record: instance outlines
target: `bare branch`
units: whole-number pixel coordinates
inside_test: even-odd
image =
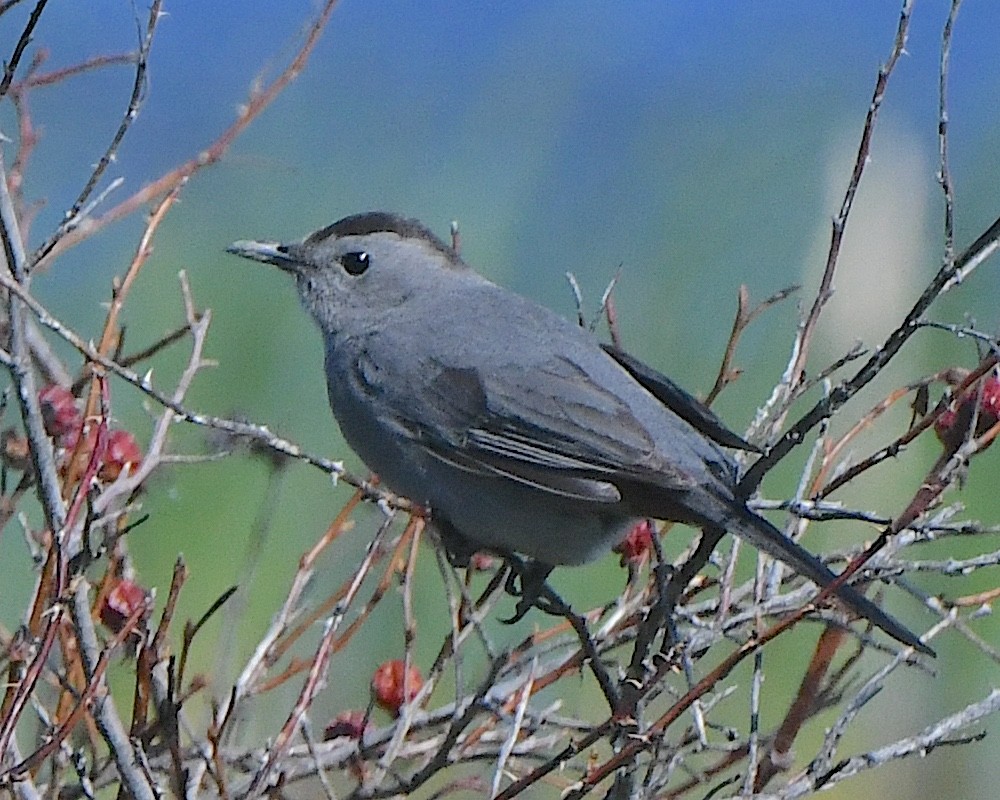
[[[220,161],[233,142],[251,123],[303,70],[338,0],[326,0],[310,27],[303,45],[286,69],[266,87],[254,91],[246,104],[241,110],[236,121],[199,155],[160,177],[100,216],[88,219],[85,225],[77,225],[40,248],[32,259],[30,270],[42,269],[62,253],[95,234],[110,224],[130,215],[181,185],[197,172]]]
[[[813,335],[824,307],[832,296],[834,278],[844,233],[863,174],[869,160],[872,139],[878,115],[882,106],[890,77],[905,49],[912,9],[912,0],[904,0],[900,13],[894,43],[886,63],[880,67],[864,124],[852,172],[839,210],[832,222],[831,239],[826,262],[818,291],[799,333],[795,357],[787,374],[790,387],[794,387],[803,373],[808,356]]]
[[[63,222],[54,233],[36,252],[32,258],[32,268],[51,251],[63,236],[80,225],[84,216],[83,212],[86,204],[114,157],[137,115],[145,89],[147,64],[155,30],[160,18],[162,0],[153,0],[150,9],[145,32],[135,58],[136,67],[132,91],[125,112],[117,130],[105,151],[95,166],[85,185],[69,210],[65,213]]]
[[[10,58],[6,61],[3,76],[0,80],[0,99],[6,96],[25,50],[32,39],[33,32],[47,4],[47,0],[38,0],[17,42]],[[10,8],[12,4],[0,9],[0,13]]]

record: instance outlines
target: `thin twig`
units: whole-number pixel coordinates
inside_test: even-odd
[[[32,268],[51,251],[64,235],[80,226],[82,220],[86,218],[84,207],[114,158],[132,124],[137,117],[145,89],[148,59],[157,25],[160,19],[162,0],[153,0],[150,8],[145,31],[135,58],[135,73],[132,90],[125,112],[111,141],[96,164],[79,195],[65,215],[63,221],[54,233],[36,252],[32,257]]]
[[[948,154],[949,115],[948,106],[948,83],[952,37],[954,26],[962,0],[952,0],[948,17],[943,28],[939,67],[939,96],[938,121],[939,166],[938,178],[944,197],[944,263],[948,264],[954,262],[954,189],[951,179]]]
[[[734,369],[732,365],[739,340],[744,332],[755,319],[770,308],[786,299],[801,287],[791,286],[777,292],[750,309],[749,291],[746,285],[741,285],[737,297],[737,310],[726,346],[722,361],[714,384],[706,396],[704,404],[711,406],[724,388],[741,374],[741,370]]]
[[[169,192],[199,171],[218,162],[236,139],[285,88],[302,72],[338,0],[326,0],[310,26],[303,44],[285,70],[266,87],[255,89],[233,123],[196,157],[173,169],[101,215],[88,219],[86,225],[74,227],[48,246],[40,249],[32,260],[31,270],[40,269],[64,252],[90,237],[110,224],[128,216]]]
[[[850,179],[839,209],[831,224],[831,240],[819,288],[799,334],[796,356],[788,373],[792,388],[804,373],[812,339],[823,309],[833,294],[833,284],[844,233],[863,174],[869,160],[872,139],[877,118],[882,106],[889,79],[899,59],[905,51],[913,0],[904,0],[900,13],[894,42],[888,60],[879,68]]]
[[[38,0],[30,15],[29,19],[21,33],[11,56],[5,63],[3,76],[0,80],[0,99],[6,96],[25,50],[32,39],[32,35],[48,0]],[[10,6],[0,9],[0,12],[7,10]]]
[[[140,54],[136,52],[99,55],[76,64],[41,74],[36,73],[28,76],[22,80],[14,82],[11,88],[11,92],[23,92],[28,90],[56,85],[72,77],[109,66],[136,64]]]

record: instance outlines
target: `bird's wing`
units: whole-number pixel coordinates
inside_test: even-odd
[[[360,362],[360,376],[369,394],[377,397],[415,441],[434,457],[467,471],[501,476],[557,494],[603,503],[617,502],[622,498],[615,480],[639,481],[677,492],[693,488],[695,479],[659,455],[652,435],[636,418],[627,403],[568,358],[554,357],[525,366],[501,362],[488,372],[478,367],[455,368],[431,361],[418,370],[397,363],[391,366],[395,375],[406,371],[408,381],[382,381],[373,363]]]
[[[745,440],[726,426],[709,407],[660,372],[613,345],[601,344],[602,349],[626,370],[633,378],[671,410],[703,434],[724,447],[758,453],[761,452],[759,448]]]

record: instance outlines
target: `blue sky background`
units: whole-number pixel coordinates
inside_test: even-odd
[[[421,218],[444,237],[453,218],[460,222],[466,259],[494,279],[569,314],[574,310],[563,272],[575,272],[593,309],[613,272],[624,269],[617,295],[626,345],[694,390],[705,392],[714,379],[741,282],[759,299],[794,282],[814,288],[879,64],[889,55],[899,3],[423,2],[344,0],[304,72],[235,145],[224,162],[195,177],[163,228],[126,315],[137,348],[181,321],[175,273],[189,269],[197,300],[215,312],[209,353],[221,366],[201,375],[190,404],[218,414],[239,410],[326,455],[345,456],[325,404],[320,342],[283,277],[233,260],[222,249],[237,238],[296,238],[351,212],[381,208]],[[937,69],[946,2],[916,3],[907,52],[893,75],[844,256],[844,269],[813,368],[843,353],[857,337],[873,345],[917,295],[941,261],[942,201],[937,184]],[[109,175],[126,179],[114,202],[206,147],[231,121],[257,75],[274,76],[293,54],[316,3],[169,2],[154,43],[147,100]],[[154,517],[133,546],[148,578],[165,588],[175,553],[183,549],[195,571],[188,598],[193,616],[241,573],[240,538],[252,523],[266,478],[260,464],[205,466],[160,477],[146,503]],[[1000,213],[1000,63],[996,58],[1000,5],[968,0],[958,18],[951,67],[951,149],[959,246],[970,241]],[[120,119],[133,80],[129,68],[113,68],[33,93],[30,108],[42,136],[26,178],[28,196],[45,201],[31,230],[34,245],[43,239],[75,196]],[[94,335],[111,277],[123,271],[143,222],[135,217],[66,254],[34,290],[79,330]],[[262,630],[301,549],[314,539],[338,502],[322,477],[297,467],[284,487],[255,598],[263,621],[243,625],[248,648]],[[882,771],[839,795],[993,797],[985,777],[1000,753],[995,720],[988,742]],[[124,0],[98,0],[47,9],[34,42],[49,51],[45,70],[136,46],[132,5]],[[734,428],[744,428],[784,367],[797,314],[794,301],[770,313],[747,334],[737,358],[747,375],[720,400],[719,410]],[[872,714],[870,746],[930,721],[980,695],[991,679],[983,673],[959,687],[944,678],[914,680]],[[935,309],[936,319],[997,329],[998,265],[990,264]],[[969,345],[929,333],[916,343],[895,376],[897,383],[975,356]],[[962,498],[984,520],[1000,516],[994,490],[997,454],[991,451],[976,464]],[[919,448],[892,473],[905,481],[899,494],[859,498],[890,514],[933,459],[933,448]],[[148,418],[137,399],[118,389],[118,413],[141,430]],[[0,17],[0,49],[8,54],[26,10]],[[19,541],[7,530],[0,544],[7,559],[23,559]],[[156,367],[164,386],[183,359],[180,353]],[[9,106],[0,112],[0,130],[16,135]],[[901,599],[897,609],[919,623],[921,613]],[[965,593],[969,585],[941,584],[927,590]],[[194,433],[177,438],[177,447],[197,447]]]

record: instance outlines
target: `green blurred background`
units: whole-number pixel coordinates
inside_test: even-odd
[[[362,469],[341,444],[326,407],[319,339],[284,276],[222,253],[235,238],[297,238],[351,212],[384,208],[420,218],[443,236],[457,218],[466,259],[493,279],[570,315],[575,308],[563,273],[574,271],[593,310],[615,270],[624,270],[616,294],[626,346],[695,392],[706,392],[715,376],[742,282],[757,300],[795,282],[814,289],[880,64],[888,56],[898,17],[898,3],[422,2],[344,0],[305,71],[233,147],[223,163],[195,176],[164,225],[125,314],[131,348],[144,346],[183,321],[176,272],[187,269],[197,301],[214,313],[207,355],[219,365],[200,374],[187,405],[215,414],[244,414],[317,452]],[[248,611],[236,622],[220,614],[203,632],[192,658],[222,693],[268,624],[299,558],[349,494],[308,467],[294,466],[276,480],[262,460],[237,459],[164,471],[153,480],[143,506],[152,518],[130,539],[143,582],[165,592],[175,556],[182,551],[192,571],[180,610],[195,618],[230,584],[240,583]],[[917,4],[906,54],[892,79],[844,250],[841,273],[811,366],[817,370],[860,339],[873,345],[892,328],[941,262],[943,203],[937,183],[937,69],[946,2]],[[276,75],[296,49],[317,2],[262,3],[169,1],[154,43],[147,100],[109,175],[124,178],[111,203],[200,151],[233,119],[256,77]],[[995,57],[1000,5],[969,2],[958,17],[951,68],[951,167],[957,195],[957,244],[969,243],[1000,213],[996,166],[1000,152],[1000,63]],[[131,88],[132,70],[117,67],[34,92],[29,103],[41,137],[25,180],[28,197],[45,201],[32,227],[32,244],[44,239],[73,199],[115,129]],[[945,635],[934,675],[910,676],[871,703],[843,753],[859,751],[907,734],[985,694],[998,671],[955,634]],[[133,217],[70,252],[33,285],[37,296],[85,336],[97,335],[112,276],[123,273],[144,221]],[[834,796],[994,798],[1000,726],[990,719],[987,741],[898,764],[846,784]],[[131,3],[103,0],[48,8],[34,39],[50,53],[45,70],[136,45]],[[798,312],[794,300],[767,314],[744,337],[736,360],[747,372],[716,406],[732,427],[743,430],[785,366]],[[364,704],[371,666],[403,652],[396,600],[379,610],[384,637],[360,641],[339,663],[320,707],[331,712]],[[954,363],[973,364],[975,348],[943,334],[919,335],[889,378],[855,404],[855,415],[891,386]],[[889,514],[899,510],[937,453],[931,443],[915,448],[846,500]],[[997,329],[998,266],[992,262],[934,308],[934,319]],[[3,576],[0,622],[15,627],[31,587],[31,567],[18,531],[10,525],[0,539]],[[611,556],[602,565],[558,575],[558,585],[574,603],[599,602],[619,591],[624,575]],[[977,460],[961,497],[971,516],[994,523],[1000,516],[995,486],[997,452]],[[780,708],[791,691],[774,665],[786,656],[799,667],[816,629],[805,625],[770,651],[764,706]],[[332,587],[350,573],[364,549],[366,532],[358,531],[324,567],[316,582]],[[121,423],[148,441],[150,412],[130,389],[115,386],[115,411]],[[423,555],[427,594],[418,598],[421,620],[442,616],[443,601],[429,554]],[[256,519],[273,514],[256,573],[247,575],[247,543]],[[869,528],[828,526],[810,533],[815,548],[873,535]],[[966,595],[991,585],[986,576],[923,583],[926,591]],[[165,388],[184,362],[183,347],[156,362],[155,380]],[[929,623],[914,602],[893,591],[890,607],[919,628]],[[26,12],[0,17],[0,41],[9,53]],[[788,493],[801,456],[764,487],[771,498]],[[203,431],[179,431],[171,445],[183,453],[205,450]],[[288,707],[288,694],[261,708],[259,738]],[[429,627],[417,640],[418,659],[429,665],[439,639]],[[996,549],[996,543],[951,543],[935,557]],[[745,699],[732,700],[727,719],[745,729]],[[799,744],[806,755],[824,733],[815,723]],[[906,423],[903,414],[870,441],[874,445]],[[995,645],[998,626],[987,620],[976,628]],[[17,136],[8,107],[0,118],[6,136]],[[514,642],[531,628],[496,633]]]

